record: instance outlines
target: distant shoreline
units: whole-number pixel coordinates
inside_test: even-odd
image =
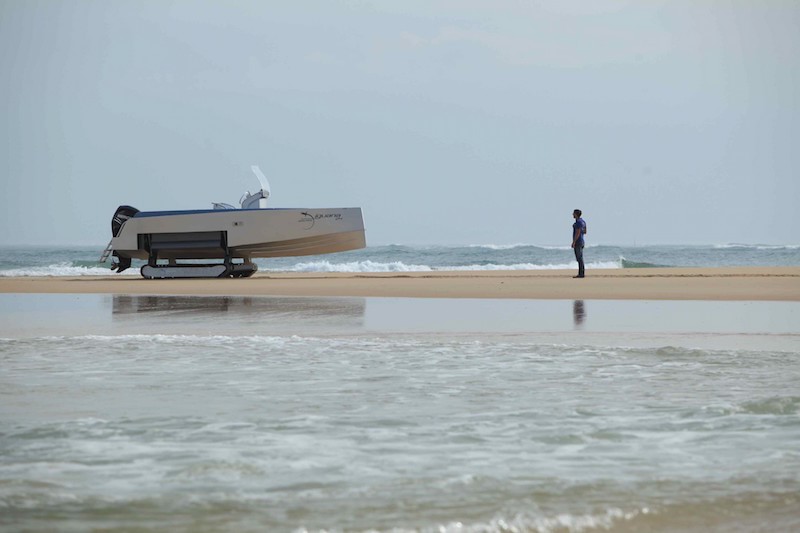
[[[387,273],[328,273],[264,272],[247,279],[146,280],[138,277],[90,276],[60,277],[0,277],[0,293],[132,294],[163,295],[308,296],[331,296],[441,298],[593,299],[784,301],[800,301],[800,267],[720,267],[716,268],[648,268],[588,270],[586,279],[573,279],[574,270],[454,271],[438,271]]]

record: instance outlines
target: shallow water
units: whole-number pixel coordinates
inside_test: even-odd
[[[587,531],[720,531],[789,530],[800,528],[800,372],[798,304],[722,302],[525,302],[373,299],[212,298],[0,295],[0,526],[9,530],[155,529],[185,531]]]

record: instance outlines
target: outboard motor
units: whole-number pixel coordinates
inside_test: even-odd
[[[124,205],[118,207],[112,219],[111,225],[113,237],[117,237],[122,226],[127,220],[139,212],[139,210],[133,207]]]
[[[118,207],[112,218],[111,225],[113,237],[117,237],[124,223],[129,219],[139,212],[139,210],[133,207],[124,205]],[[112,269],[119,273],[125,270],[131,266],[131,257],[120,257],[115,250],[112,255],[117,261],[112,263]],[[101,260],[102,263],[107,255],[106,254]],[[109,244],[109,250],[111,245]]]

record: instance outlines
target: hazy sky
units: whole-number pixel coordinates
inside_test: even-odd
[[[210,208],[212,200],[236,204],[245,190],[259,187],[249,165],[259,164],[272,183],[271,207],[363,207],[369,244],[568,244],[573,207],[583,208],[591,243],[798,243],[794,209],[800,198],[800,6],[796,0],[475,1],[228,1],[0,0],[0,101],[3,116],[0,151],[0,244],[105,244],[110,237],[110,217],[120,203],[146,210]]]

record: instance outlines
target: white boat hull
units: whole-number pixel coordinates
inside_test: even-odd
[[[242,259],[248,262],[253,258],[262,258],[324,254],[362,248],[366,246],[363,218],[360,208],[308,209],[245,209],[155,212],[140,212],[125,222],[110,243],[117,257],[152,260],[219,259]]]

